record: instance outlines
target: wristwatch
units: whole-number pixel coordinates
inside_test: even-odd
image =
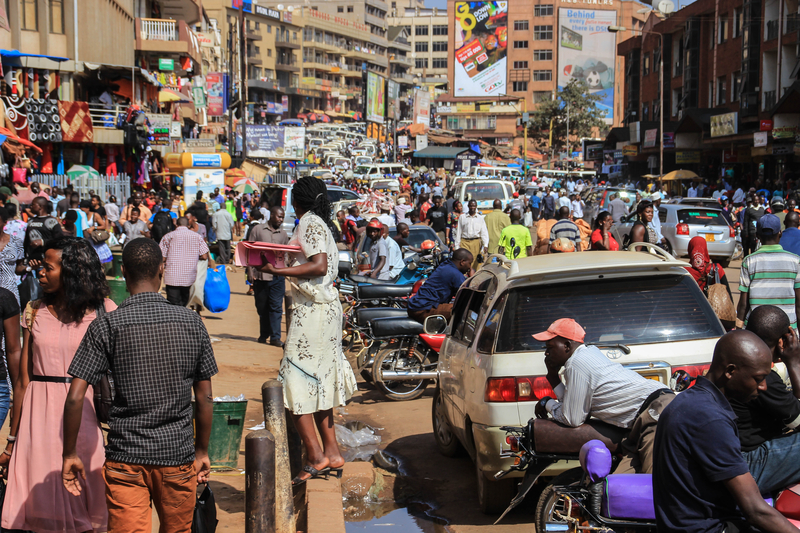
[[[553,399],[553,398],[549,396],[546,396],[539,400],[539,404],[541,407],[546,409],[547,402]]]

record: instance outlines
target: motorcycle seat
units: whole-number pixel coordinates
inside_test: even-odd
[[[655,520],[652,480],[652,474],[613,474],[606,477],[603,483],[603,491],[601,513],[605,518],[636,520]]]
[[[359,275],[349,275],[349,279],[355,283],[369,285],[393,285],[396,283],[390,280],[383,280],[375,279],[370,277]]]
[[[356,310],[356,315],[355,324],[359,327],[366,327],[368,323],[376,319],[388,317],[399,318],[406,318],[408,315],[406,309],[400,309],[389,307],[378,307],[374,308],[364,308]]]
[[[340,278],[345,278],[349,276],[352,268],[352,264],[348,262],[344,262],[340,261],[338,267],[338,274]]]
[[[535,419],[533,432],[534,450],[538,453],[548,453],[562,455],[579,454],[583,445],[592,440],[598,440],[604,444],[612,454],[617,452],[623,439],[628,432],[623,429],[591,418],[585,423],[575,428],[564,426],[552,420],[540,419]]]
[[[357,292],[358,298],[364,300],[390,298],[401,298],[409,296],[413,289],[413,285],[400,285],[391,284],[387,285],[362,285],[357,287]]]
[[[423,325],[413,319],[407,318],[395,318],[390,317],[386,318],[378,318],[369,322],[374,338],[380,338],[406,336],[418,335],[424,332]]]

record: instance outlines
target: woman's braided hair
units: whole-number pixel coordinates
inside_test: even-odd
[[[312,212],[321,218],[333,233],[335,239],[337,239],[338,231],[333,223],[331,219],[331,205],[329,200],[325,183],[321,180],[312,176],[305,176],[297,180],[293,186],[292,190],[292,194],[297,206],[306,211]]]

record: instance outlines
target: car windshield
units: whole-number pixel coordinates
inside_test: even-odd
[[[547,329],[553,320],[562,317],[573,318],[586,329],[586,342],[601,344],[648,344],[719,337],[725,333],[708,302],[692,277],[683,275],[662,276],[568,283],[555,285],[524,287],[510,291],[504,311],[495,352],[510,352],[543,350],[546,343],[534,340],[532,335]]]
[[[603,204],[599,207],[603,208],[607,208],[611,201],[611,196],[614,194],[618,194],[623,201],[629,208],[636,203],[636,191],[620,190],[609,190],[603,201]]]
[[[714,210],[708,210],[700,208],[695,208],[693,209],[689,209],[679,210],[677,213],[678,223],[693,225],[721,225],[726,226],[727,224],[720,211]]]
[[[354,171],[355,173],[360,174],[367,174],[371,167],[362,165],[361,166],[357,166]]]
[[[370,188],[375,189],[386,189],[398,184],[396,180],[380,180],[376,181],[370,183]]]
[[[468,195],[471,200],[481,201],[482,200],[491,200],[505,197],[502,184],[496,183],[479,183],[475,184],[467,184],[465,187],[465,199]]]

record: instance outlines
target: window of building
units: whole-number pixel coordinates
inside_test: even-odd
[[[717,105],[725,104],[727,99],[726,84],[726,77],[722,76],[717,79]]]
[[[514,30],[528,30],[529,28],[529,21],[527,20],[516,20],[518,21],[514,21]]]
[[[352,6],[347,6],[347,12],[349,13],[353,13],[354,11],[354,7]]]
[[[437,69],[446,69],[447,67],[447,58],[433,58],[432,61],[432,68]]]
[[[735,8],[733,12],[732,37],[732,38],[736,38],[740,36],[742,32],[743,22],[742,12],[742,8]]]
[[[415,68],[420,69],[424,68],[428,68],[428,58],[416,58],[415,61]]]
[[[21,0],[22,14],[22,29],[25,30],[38,31],[38,0]]]
[[[459,116],[447,116],[447,129],[454,130],[488,130],[496,128],[496,116],[476,115],[461,115]]]
[[[532,95],[533,99],[533,103],[535,104],[550,100],[552,99],[552,93],[549,91],[534,91]]]
[[[59,34],[64,34],[64,23],[63,0],[50,0],[49,3],[50,29],[50,33]]]
[[[428,50],[428,42],[416,42],[415,45],[415,51],[418,52],[427,52]]]
[[[534,16],[540,17],[543,16],[553,16],[553,5],[538,5],[534,7]]]
[[[391,2],[391,7],[392,9],[396,9],[397,5],[396,6],[396,2]]]
[[[433,35],[445,36],[448,35],[448,26],[446,25],[434,25],[433,28]]]
[[[254,30],[260,30],[260,22],[255,22],[254,28],[256,29]]]
[[[547,40],[551,41],[553,38],[553,25],[541,25],[539,26],[534,26],[534,40]]]
[[[648,121],[649,119],[649,105],[648,103],[644,103],[642,107],[642,115],[641,120],[644,121]]]
[[[516,69],[524,69],[528,68],[528,61],[514,61],[513,64],[513,68]]]
[[[732,79],[731,102],[735,102],[739,101],[739,94],[741,90],[741,73],[737,71],[732,74],[731,77]]]
[[[671,116],[678,116],[679,106],[682,99],[682,89],[673,89],[672,93],[671,106]]]
[[[709,81],[708,86],[708,106],[709,108],[713,107],[714,95],[714,83],[713,81]]]
[[[337,12],[340,13],[344,13],[344,6],[338,6],[337,8]]]
[[[534,50],[533,57],[533,61],[549,61],[553,59],[553,54],[552,50]]]
[[[512,82],[512,91],[515,92],[527,92],[528,86],[528,82],[526,81],[516,81]]]
[[[448,48],[448,44],[447,41],[434,41],[432,44],[432,48],[433,52],[446,52]]]
[[[718,40],[719,44],[724,43],[728,40],[728,17],[724,16],[719,18],[718,27]]]
[[[272,26],[268,24],[267,25],[267,33],[270,34],[272,33]]]
[[[716,21],[712,20],[710,20],[711,26],[709,34],[709,49],[713,49],[715,45],[716,41],[716,34],[715,36],[716,28]]]
[[[552,81],[552,70],[533,70],[533,81]]]
[[[660,110],[660,103],[657,99],[652,102],[652,108],[653,120],[656,120],[660,115],[659,116]]]
[[[513,42],[513,47],[516,49],[524,49],[528,48],[529,44],[530,43],[526,40],[518,40]]]
[[[644,55],[643,62],[643,70],[642,75],[645,76],[649,75],[650,71],[650,54],[648,53]]]
[[[420,36],[427,36],[429,33],[429,26],[425,25],[426,26],[415,26],[415,35]]]

